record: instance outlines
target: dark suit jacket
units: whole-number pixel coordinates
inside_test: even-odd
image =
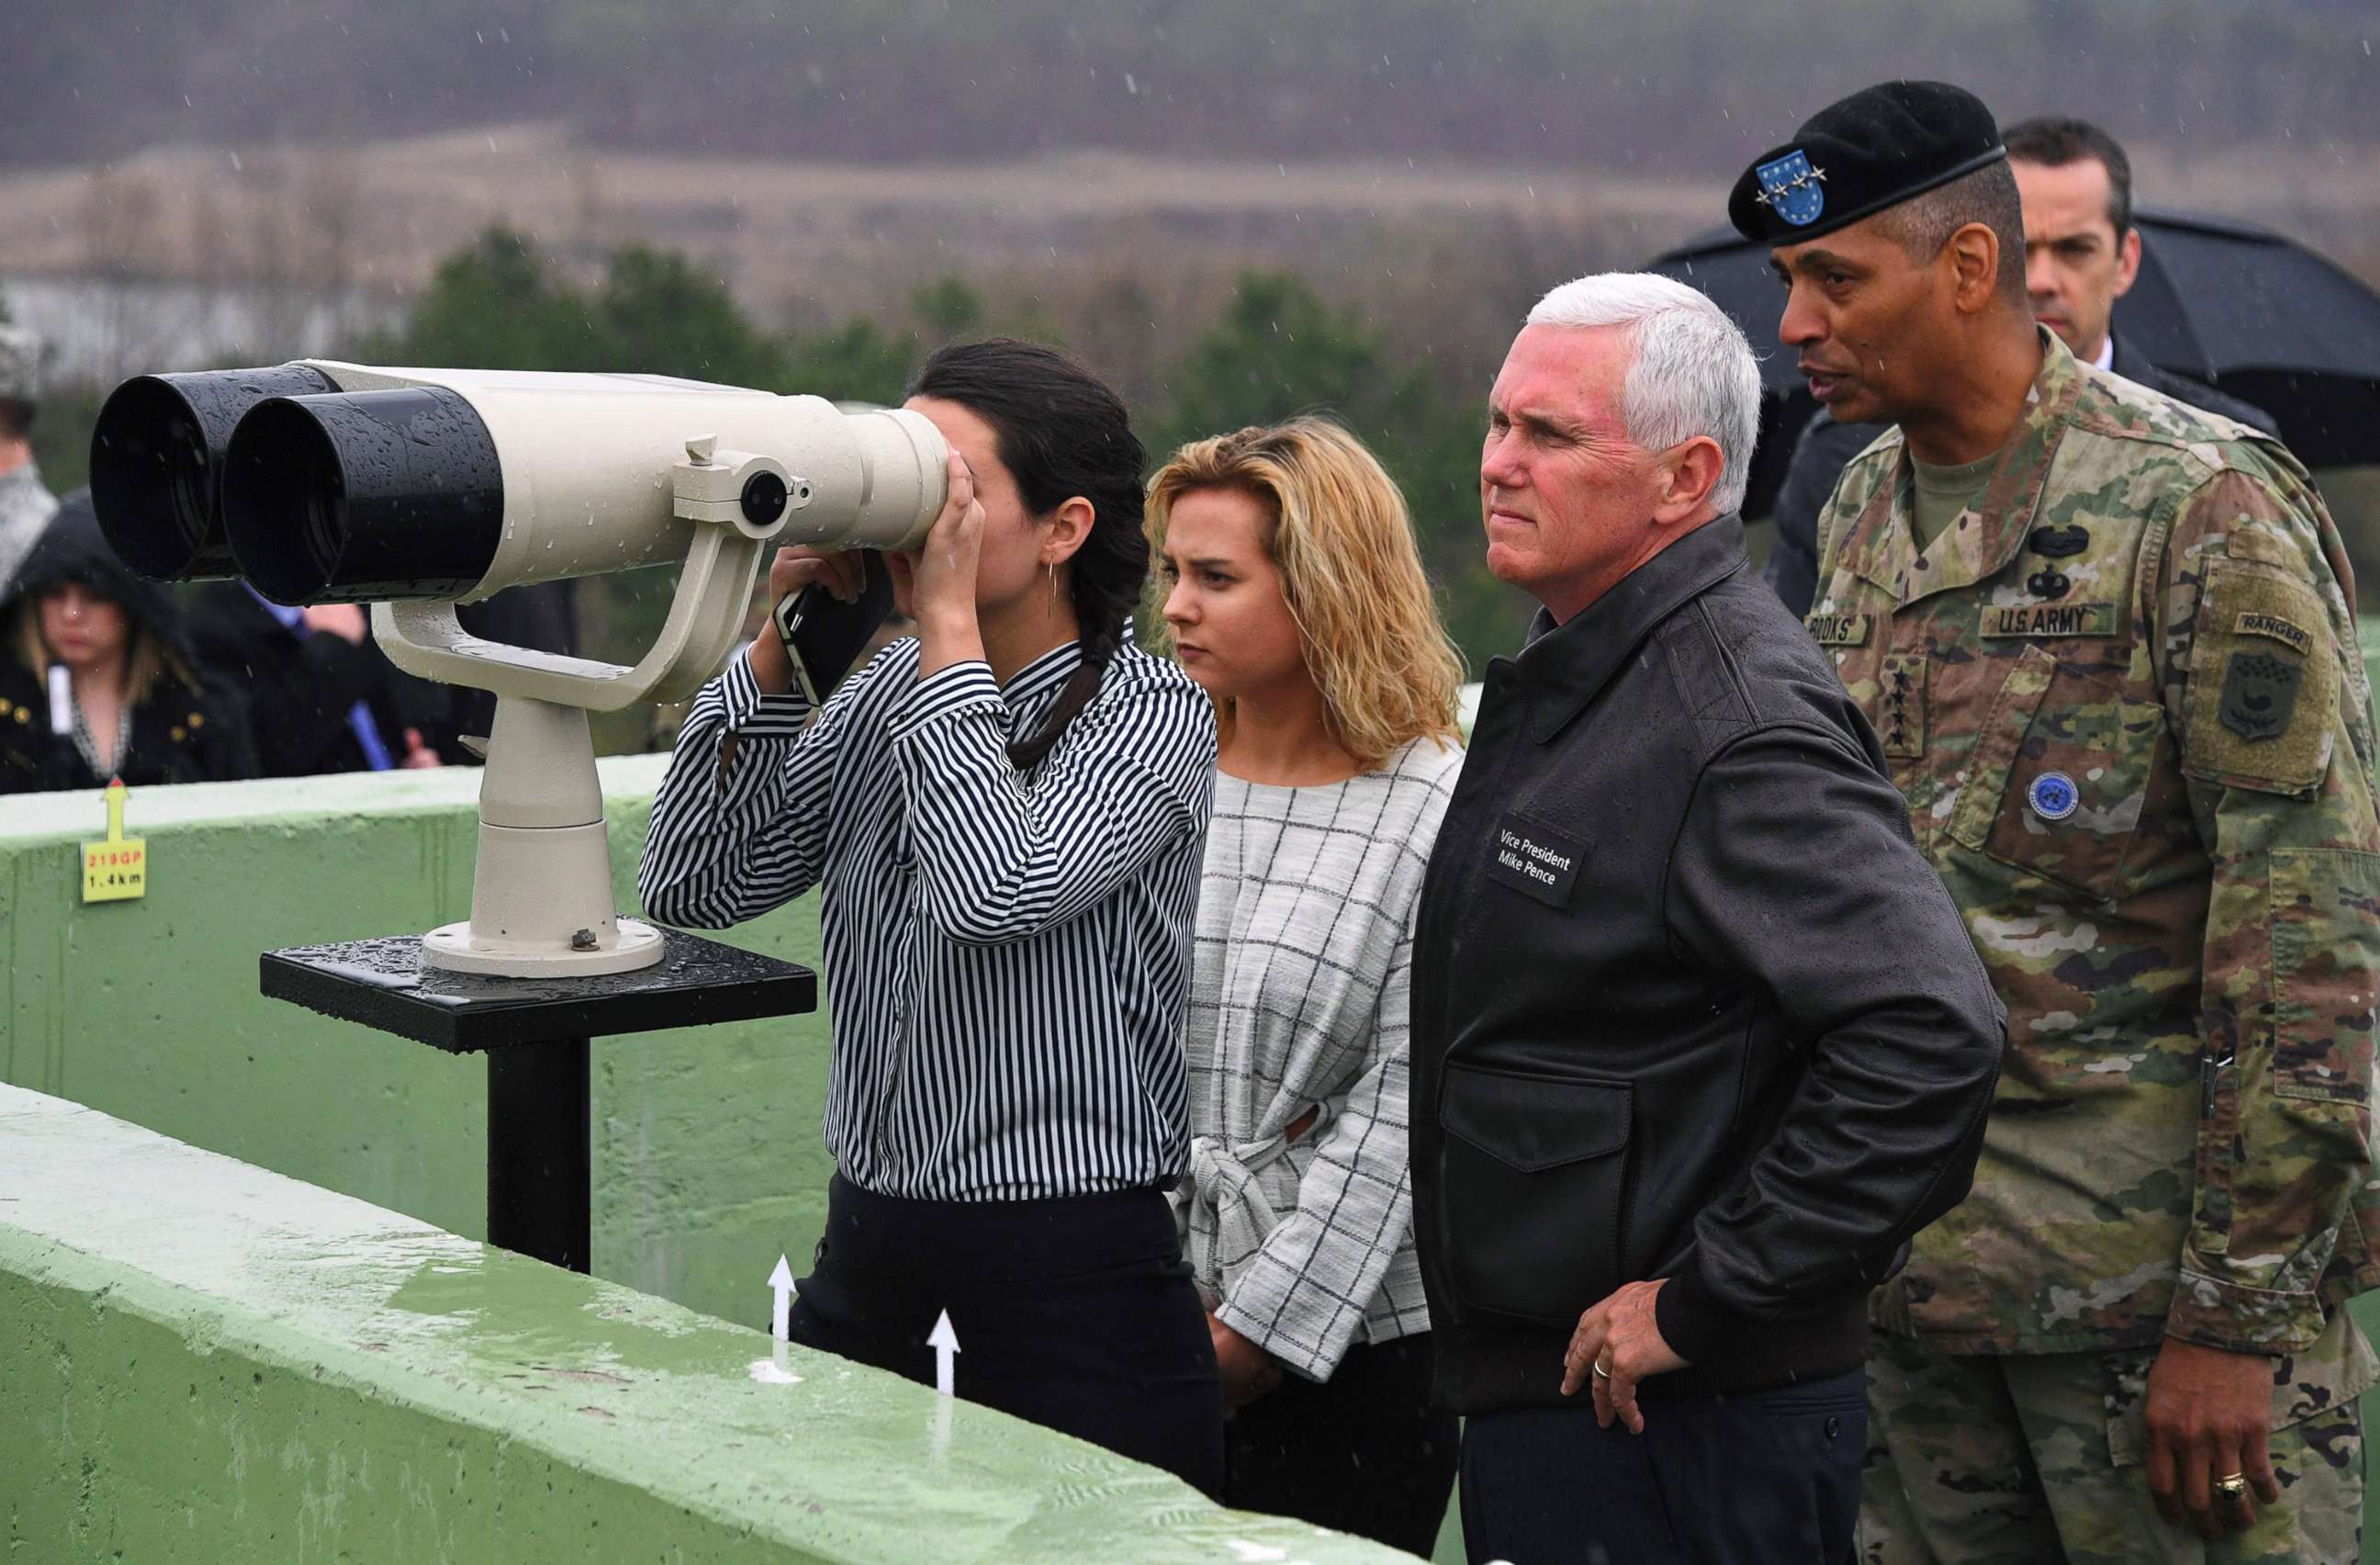
[[[1771,517],[1776,532],[1763,576],[1795,615],[1807,614],[1816,586],[1817,524],[1843,467],[1888,426],[1838,423],[1823,409],[1801,430]],[[2192,378],[2161,368],[2128,349],[2125,338],[2117,333],[2111,372],[2178,400],[2278,436],[2276,423],[2259,409]]]

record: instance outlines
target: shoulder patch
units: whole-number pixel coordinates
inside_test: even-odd
[[[2320,785],[2338,742],[2340,672],[2330,623],[2311,583],[2252,561],[2220,556],[2209,561],[2192,653],[2182,770],[2201,779],[2262,791],[2300,795]]]
[[[2310,631],[2280,616],[2267,612],[2251,610],[2240,613],[2233,628],[2237,633],[2269,637],[2302,654],[2310,650],[2313,639]]]
[[[2293,713],[2302,666],[2274,654],[2240,650],[2228,654],[2217,710],[2222,726],[2252,744],[2277,739],[2286,733]]]

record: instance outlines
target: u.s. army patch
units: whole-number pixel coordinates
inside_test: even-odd
[[[2292,715],[2303,665],[2268,653],[2241,651],[2230,655],[2217,710],[2222,724],[2248,742],[2258,743],[2276,739],[2285,731]]]
[[[2108,602],[2084,603],[2031,603],[1985,606],[1980,612],[1979,634],[1986,638],[2113,636],[2120,628],[2117,605]]]

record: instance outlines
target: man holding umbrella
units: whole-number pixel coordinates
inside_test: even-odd
[[[2195,380],[2166,371],[2149,361],[2111,326],[2116,301],[2131,288],[2141,266],[2142,237],[2132,219],[2131,167],[2120,143],[2098,126],[2071,117],[2042,116],[2008,128],[2004,140],[2023,211],[2026,286],[2036,321],[2058,335],[2077,358],[2195,407],[2276,434],[2275,424],[2262,410]],[[1844,422],[1823,411],[1803,427],[1771,517],[1777,532],[1764,576],[1795,613],[1806,613],[1815,584],[1816,520],[1844,466],[1883,430],[1874,423]]]
[[[2380,830],[2371,784],[2373,741],[2344,547],[2302,468],[2278,443],[2087,365],[2032,317],[2016,186],[1989,110],[1954,86],[1892,81],[1825,109],[1737,181],[1729,213],[1791,287],[1779,330],[1820,402],[1839,418],[1899,425],[1849,467],[1822,522],[1818,596],[1807,622],[1877,729],[1924,850],[1953,895],[2010,1016],[2008,1053],[1972,1195],[1917,1238],[1906,1270],[1875,1295],[1864,1530],[1872,1560],[2171,1558],[2187,1525],[2235,1558],[2351,1559],[2362,1503],[2356,1395],[2374,1381],[2374,1355],[2341,1306],[2374,1280],[2380,1212],[2370,1208],[2374,996],[2380,984]]]

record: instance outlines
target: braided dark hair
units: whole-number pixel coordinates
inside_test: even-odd
[[[1145,452],[1120,397],[1091,372],[1054,348],[1014,338],[997,337],[943,347],[928,360],[905,395],[944,399],[968,409],[996,431],[998,458],[1014,477],[1027,512],[1043,517],[1076,495],[1091,502],[1093,528],[1068,563],[1071,599],[1079,627],[1082,659],[1038,732],[1009,744],[1009,759],[1022,772],[1039,763],[1075,716],[1094,698],[1145,591],[1150,551],[1143,528]]]

